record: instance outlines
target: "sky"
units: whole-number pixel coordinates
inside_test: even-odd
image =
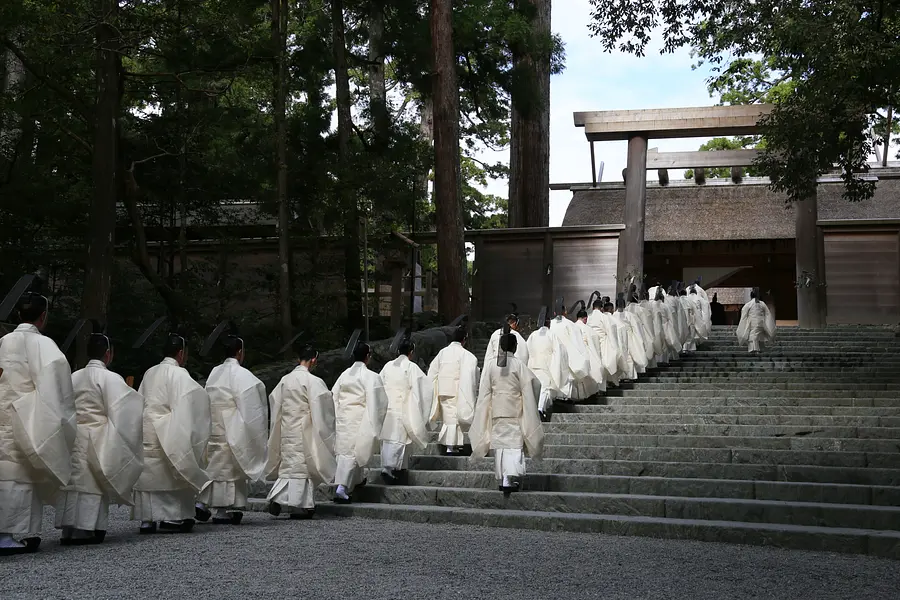
[[[550,183],[587,182],[591,180],[590,151],[582,129],[573,125],[573,113],[579,111],[706,106],[716,104],[718,100],[710,97],[706,87],[707,71],[690,69],[694,61],[687,50],[665,55],[659,55],[659,36],[655,36],[654,43],[642,59],[618,52],[606,53],[599,40],[591,38],[587,25],[590,21],[590,0],[555,0],[552,10],[552,30],[564,40],[566,54],[565,71],[551,78]],[[626,167],[626,141],[596,143],[595,147],[597,164],[604,160],[603,181],[622,181],[621,171]],[[709,138],[650,140],[649,146],[664,151],[695,150]],[[568,191],[552,191],[550,198],[550,226],[560,226],[572,194]],[[496,180],[489,183],[485,191],[503,197],[508,197],[508,180]],[[500,152],[482,151],[481,156],[491,160],[509,162],[509,148]],[[657,173],[648,171],[648,178],[655,179]]]

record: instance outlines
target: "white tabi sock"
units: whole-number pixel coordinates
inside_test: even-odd
[[[200,502],[196,502],[195,505],[195,509],[206,510],[207,510],[207,506],[204,503]]]
[[[349,499],[349,495],[348,495],[346,487],[343,485],[338,485],[335,495],[343,499]]]
[[[215,517],[218,518],[228,518],[227,510],[224,508],[218,508]]]
[[[15,541],[12,536],[5,534],[0,534],[0,548],[20,548],[24,547],[24,544]]]

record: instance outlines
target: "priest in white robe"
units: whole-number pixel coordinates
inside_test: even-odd
[[[243,339],[231,333],[223,341],[226,357],[223,363],[213,368],[206,382],[206,391],[209,397],[212,427],[208,447],[208,465],[206,470],[211,480],[199,497],[201,503],[214,511],[213,524],[239,524],[242,518],[242,511],[246,508],[250,482],[262,479],[266,462],[268,430],[268,409],[265,385],[242,364],[245,352]]]
[[[271,421],[265,474],[268,479],[276,479],[267,497],[269,513],[277,517],[287,508],[292,519],[307,519],[312,517],[315,510],[315,489],[320,484],[333,483],[336,469],[335,446],[335,403],[331,392],[322,379],[311,373],[317,363],[318,354],[312,345],[295,340],[294,349],[299,364],[281,379],[269,397]]]
[[[748,345],[748,352],[757,353],[761,350],[761,344],[774,340],[776,328],[774,316],[765,303],[759,300],[759,288],[754,288],[751,292],[751,300],[742,307],[740,321],[736,333],[739,343]]]
[[[143,398],[118,375],[107,368],[113,359],[114,349],[111,340],[95,326],[95,332],[90,335],[87,346],[88,363],[86,367],[72,374],[77,420],[77,433],[72,456],[72,475],[67,485],[63,487],[56,504],[55,527],[62,530],[60,542],[64,545],[100,544],[106,537],[109,504],[131,505],[133,488],[143,470],[142,422]]]
[[[144,468],[134,488],[131,518],[141,522],[140,533],[155,533],[158,529],[171,532],[192,532],[197,512],[194,501],[211,480],[205,470],[207,446],[211,430],[211,417],[209,396],[184,367],[188,359],[188,350],[184,336],[172,333],[166,339],[163,362],[147,370],[143,377],[139,390],[144,399],[143,432]]]
[[[529,357],[528,367],[539,381],[541,385],[538,401],[539,414],[542,421],[549,421],[554,400],[563,396],[562,390],[566,387],[571,376],[568,366],[568,359],[565,348],[549,330],[550,320],[544,319],[543,327],[531,333],[527,341]]]
[[[470,432],[474,458],[484,457],[490,449],[494,451],[495,475],[499,483],[499,489],[506,495],[519,490],[522,479],[525,475],[525,451],[532,458],[539,458],[543,449],[544,435],[537,407],[535,392],[539,385],[531,371],[514,356],[517,338],[510,334],[501,337],[500,346],[501,353],[496,361],[484,365],[475,417]]]
[[[621,333],[627,340],[628,364],[630,370],[628,379],[637,379],[637,374],[646,372],[648,364],[648,359],[645,353],[638,317],[625,310],[626,306],[624,295],[620,294],[616,301],[616,311],[614,315]]]
[[[39,547],[44,504],[54,504],[59,489],[70,481],[72,453],[76,436],[76,415],[69,364],[54,342],[40,333],[48,319],[48,301],[41,294],[27,293],[18,302],[18,313],[21,323],[14,331],[0,338],[0,556],[36,551]]]
[[[579,397],[586,398],[599,392],[605,392],[607,388],[606,372],[603,366],[602,353],[602,345],[600,337],[587,323],[588,317],[587,311],[583,309],[577,313],[575,325],[581,336],[588,355],[590,366],[589,376],[584,379],[580,391]]]
[[[465,444],[464,429],[468,430],[474,417],[480,375],[476,356],[463,347],[467,340],[467,333],[465,327],[458,327],[453,334],[453,341],[440,351],[429,366],[428,376],[432,383],[434,398],[429,422],[434,423],[440,421],[442,425],[438,437],[437,443],[445,447],[445,452],[449,455],[460,455]]]
[[[591,390],[591,385],[583,385],[585,378],[590,376],[590,364],[588,356],[588,350],[584,343],[582,335],[572,321],[568,319],[567,310],[564,304],[560,300],[556,310],[557,314],[550,324],[550,331],[566,349],[570,374],[569,382],[562,391],[565,399],[583,399],[585,393]]]
[[[507,324],[511,334],[517,338],[517,344],[516,357],[524,364],[528,364],[529,358],[529,350],[525,340],[518,331],[520,325],[518,313],[512,313],[506,316]],[[482,364],[486,364],[495,359],[499,351],[499,341],[504,329],[501,327],[492,334],[489,341]]]
[[[619,351],[617,331],[608,314],[603,311],[605,303],[601,298],[592,303],[593,310],[588,317],[587,323],[593,330],[599,338],[602,364],[605,372],[605,379],[608,384],[619,385]]]
[[[690,286],[688,296],[691,302],[696,305],[695,314],[695,326],[697,334],[697,342],[704,341],[708,339],[711,333],[711,310],[709,298],[704,290],[696,283]]]
[[[652,368],[656,367],[654,345],[654,338],[652,326],[652,316],[641,302],[636,286],[632,285],[630,300],[626,306],[625,311],[633,315],[639,338],[644,351],[644,355],[647,361],[647,368]]]
[[[657,324],[658,329],[662,332],[664,344],[662,355],[658,358],[658,362],[667,363],[679,357],[682,345],[676,330],[675,317],[670,307],[666,302],[666,294],[660,285],[651,289],[650,291],[655,300],[651,305],[656,312]]]
[[[433,411],[434,395],[431,381],[412,359],[416,346],[409,338],[401,340],[397,349],[398,357],[385,365],[380,373],[388,400],[387,411],[380,434],[381,446],[382,478],[388,484],[408,484],[408,467],[411,452],[424,450],[428,442],[428,422]]]
[[[359,342],[353,352],[354,364],[339,377],[332,389],[335,406],[336,426],[335,448],[336,456],[336,467],[335,482],[337,486],[334,498],[335,503],[349,503],[355,487],[366,484],[365,470],[373,459],[387,412],[388,400],[381,376],[368,368],[371,352],[370,345]]]

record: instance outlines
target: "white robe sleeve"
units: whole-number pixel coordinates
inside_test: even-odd
[[[748,313],[750,308],[750,303],[748,302],[742,307],[740,320],[736,332],[736,337],[741,345],[747,344],[749,341],[749,335],[750,321],[748,317]]]
[[[381,377],[376,373],[365,369],[362,375],[366,393],[366,413],[360,424],[355,451],[357,464],[362,467],[367,466],[371,461],[379,442],[379,436],[382,429],[389,402]]]
[[[492,387],[491,374],[494,367],[486,364],[481,376],[478,398],[471,425],[468,432],[472,451],[471,457],[475,459],[484,457],[490,449],[491,443],[491,413]]]
[[[207,486],[210,480],[204,468],[206,449],[211,429],[211,414],[209,398],[205,390],[190,378],[186,371],[183,375],[179,373],[173,383],[175,395],[170,411],[152,422],[161,445],[168,459],[181,478],[187,482],[199,492]]]
[[[460,359],[459,388],[459,394],[457,398],[457,418],[459,423],[463,429],[468,429],[471,425],[473,421],[478,395],[479,380],[477,363],[477,359],[471,353],[465,352]]]
[[[106,401],[107,421],[102,426],[89,428],[88,463],[94,477],[113,502],[122,505],[132,505],[132,489],[143,471],[143,397],[129,386],[125,382],[118,374],[103,370],[101,385],[103,397]]]
[[[767,337],[770,341],[774,339],[776,331],[776,327],[774,315],[768,307],[764,302],[760,302],[763,308],[765,316],[765,321],[764,325]]]
[[[416,449],[423,450],[428,444],[427,425],[432,409],[433,391],[429,379],[418,366],[410,362],[407,369],[409,392],[405,413],[402,417],[405,428]]]
[[[331,483],[335,477],[336,461],[334,449],[335,433],[335,404],[332,394],[321,379],[314,377],[310,377],[310,383],[307,390],[310,413],[303,421],[303,431],[304,449],[308,472],[312,480],[317,483]]]
[[[282,422],[283,416],[283,397],[284,379],[283,377],[269,396],[269,412],[270,420],[269,435],[267,447],[267,462],[263,473],[268,480],[278,468],[281,461]],[[333,414],[334,411],[333,400],[331,409]]]
[[[266,463],[267,443],[267,422],[265,386],[261,381],[245,369],[239,367],[234,370],[235,397],[236,410],[230,411],[224,415],[226,435],[226,439],[233,455],[241,469],[250,480],[257,481],[263,477]]]
[[[523,408],[520,423],[525,449],[530,457],[537,458],[542,455],[544,443],[543,427],[538,410],[538,397],[540,389],[540,384],[531,372],[525,365],[520,363],[518,375],[521,384],[521,391],[523,399]],[[535,387],[539,391],[535,395]]]
[[[39,339],[40,336],[29,335],[25,343],[26,360],[35,389],[12,402],[12,429],[17,444],[35,468],[49,475],[55,480],[54,487],[68,485],[71,474],[71,454],[76,434],[76,418],[71,371],[64,355],[55,347],[49,347],[52,341]]]

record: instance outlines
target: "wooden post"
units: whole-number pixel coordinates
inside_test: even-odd
[[[433,311],[433,272],[429,269],[425,275],[424,295],[423,304],[423,310],[428,311]]]
[[[818,329],[824,326],[820,304],[820,290],[818,286],[821,280],[819,253],[820,247],[817,234],[817,198],[815,194],[804,200],[794,203],[795,215],[795,234],[796,266],[798,326],[802,328]],[[807,285],[805,273],[811,275],[811,282]]]
[[[643,271],[645,214],[646,194],[647,136],[637,133],[629,138],[628,145],[627,170],[625,180],[625,228],[619,238],[617,269],[618,292],[629,272],[641,280]]]
[[[818,292],[819,298],[820,323],[823,328],[827,325],[827,289],[825,285],[827,282],[827,275],[825,262],[824,241],[824,233],[823,228],[817,226],[816,230],[817,234],[817,247],[818,269],[817,271],[819,282]]]
[[[544,236],[543,263],[542,301],[543,305],[547,306],[551,311],[554,304],[554,291],[553,280],[554,276],[553,269],[553,263],[554,245],[552,235],[548,232]],[[535,310],[532,307],[527,310]]]
[[[592,186],[595,187],[597,186],[597,173],[595,159],[595,152],[594,143],[592,140],[590,143],[591,166],[592,172]]]
[[[480,237],[474,238],[474,257],[472,285],[471,321],[473,322],[482,319],[484,307],[483,296],[483,275],[481,271],[484,265],[485,261],[484,240]]]
[[[399,328],[402,320],[403,305],[402,298],[403,272],[402,267],[395,265],[392,272],[391,305],[391,330],[394,331]]]

